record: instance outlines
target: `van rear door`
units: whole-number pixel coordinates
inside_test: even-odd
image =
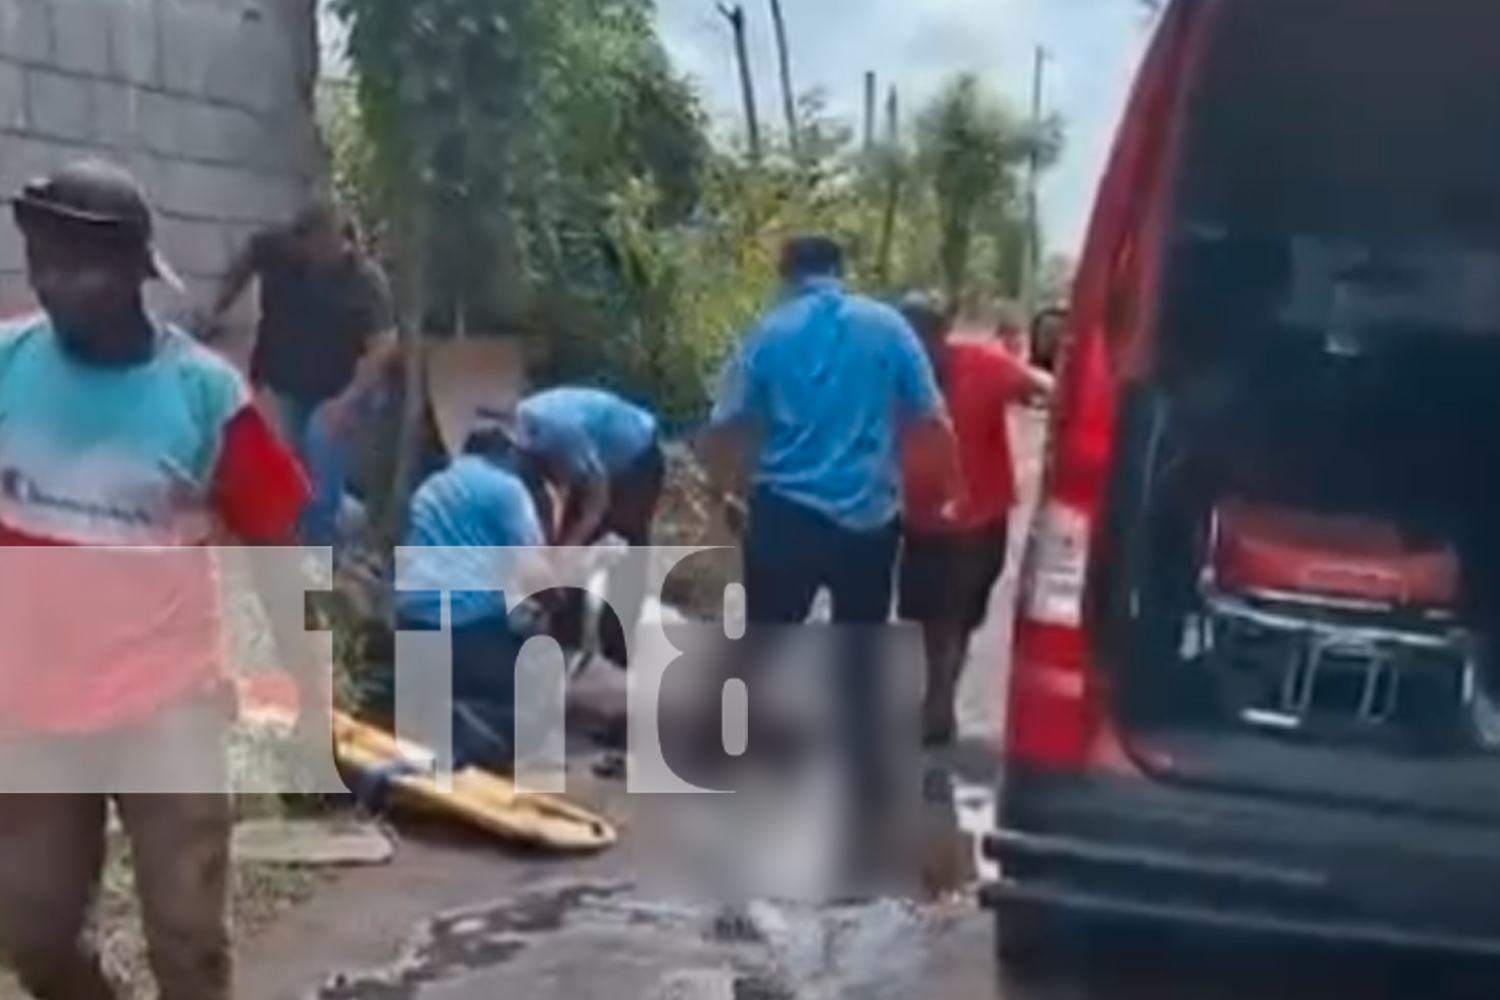
[[[1096,540],[1091,655],[1110,683],[1107,710],[1137,765],[1161,779],[1500,822],[1500,752],[1419,737],[1444,711],[1469,720],[1476,671],[1453,664],[1483,660],[1487,627],[1469,592],[1451,601],[1453,645],[1437,641],[1431,670],[1403,667],[1400,678],[1380,676],[1379,634],[1441,635],[1430,608],[1412,611],[1401,602],[1314,601],[1317,641],[1266,639],[1259,667],[1226,679],[1204,651],[1226,647],[1223,629],[1208,636],[1206,604],[1215,596],[1212,555],[1224,503],[1342,525],[1351,517],[1395,529],[1417,551],[1458,550],[1471,578],[1483,577],[1488,539],[1463,518],[1495,499],[1500,454],[1472,442],[1500,435],[1500,309],[1500,6],[1446,0],[1209,0],[1213,11],[1185,87],[1158,264],[1161,278],[1142,377],[1121,384],[1105,534]],[[1394,685],[1411,720],[1299,718],[1294,699],[1259,714],[1222,691],[1224,684],[1266,688],[1272,701],[1301,683],[1310,663],[1341,681],[1371,663],[1343,699],[1357,713],[1368,691]],[[1273,596],[1245,619],[1261,625],[1285,609]],[[1402,401],[1385,404],[1390,385]]]

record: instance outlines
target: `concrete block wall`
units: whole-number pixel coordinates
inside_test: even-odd
[[[147,188],[157,209],[161,248],[191,286],[188,300],[158,293],[156,304],[170,313],[200,304],[238,246],[259,226],[287,218],[306,200],[323,169],[312,104],[318,58],[316,0],[0,0],[0,191],[8,194],[29,178],[78,155],[100,155],[128,165]],[[0,316],[28,303],[20,242],[8,218],[0,219]]]

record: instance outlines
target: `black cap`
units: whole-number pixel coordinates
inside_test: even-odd
[[[136,240],[148,254],[152,276],[180,290],[183,286],[181,279],[155,248],[153,216],[143,188],[127,170],[114,164],[99,159],[81,159],[68,164],[52,174],[29,181],[11,200],[17,224],[23,231],[34,221],[45,219],[100,227]]]

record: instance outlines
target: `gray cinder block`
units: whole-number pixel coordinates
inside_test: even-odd
[[[40,64],[49,63],[53,57],[53,27],[51,13],[51,0],[9,0],[0,6],[0,55],[12,59]]]
[[[41,137],[73,143],[88,144],[95,140],[98,127],[94,89],[95,81],[74,75],[38,68],[30,68],[25,71],[26,110],[28,127]]]
[[[196,290],[202,290],[256,227],[288,219],[312,188],[320,165],[306,88],[316,67],[316,2],[305,0],[0,0],[0,194],[8,193],[25,180],[80,154],[92,153],[116,159],[137,173],[163,214],[166,247]],[[25,283],[19,247],[11,233],[0,233],[0,300]]]
[[[112,7],[119,5],[128,9],[137,6],[139,0],[53,0],[50,4],[53,50],[50,62],[61,70],[92,76],[107,76],[111,70],[109,23]]]

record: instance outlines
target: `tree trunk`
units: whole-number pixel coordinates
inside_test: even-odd
[[[948,205],[939,210],[941,231],[939,257],[948,303],[955,306],[962,302],[967,282],[969,258],[973,235],[972,224],[967,214],[968,206]]]
[[[781,0],[769,0],[769,4],[776,42],[783,108],[789,148],[794,159],[798,158],[800,150],[799,127],[788,37]]]
[[[381,526],[380,537],[393,544],[399,539],[420,464],[427,414],[427,386],[424,343],[424,325],[426,309],[425,264],[428,248],[426,207],[415,197],[403,215],[402,233],[398,245],[398,288],[403,372],[402,411],[389,500]]]
[[[742,101],[746,123],[749,154],[752,164],[760,163],[762,148],[753,74],[749,59],[746,32],[745,12],[741,4],[731,7],[720,5],[719,10],[729,23],[732,30],[734,48],[740,81]]]

